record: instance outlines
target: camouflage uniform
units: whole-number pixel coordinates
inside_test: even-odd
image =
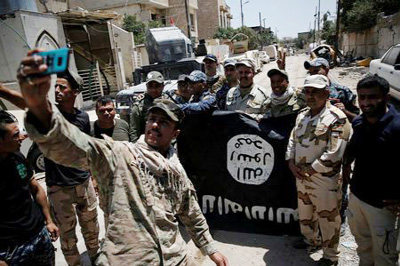
[[[223,85],[226,79],[224,75],[218,74],[217,75],[213,77],[208,77],[207,75],[207,89],[212,93],[216,93]]]
[[[341,197],[341,184],[340,171],[343,154],[351,131],[351,126],[344,113],[327,102],[326,107],[317,115],[311,118],[310,108],[308,107],[302,110],[298,115],[295,127],[292,131],[287,149],[286,160],[294,159],[296,165],[301,168],[312,167],[317,173],[302,180],[296,179],[298,195],[298,206],[301,231],[304,236],[309,243],[314,246],[322,246],[324,253],[324,257],[332,261],[338,261],[338,247],[340,231],[340,218],[339,214]]]
[[[137,97],[136,102],[133,104],[131,113],[130,115],[129,124],[133,133],[132,135],[133,139],[130,141],[135,142],[139,139],[140,135],[144,134],[145,128],[145,122],[147,118],[147,111],[153,104],[154,99],[150,97],[147,93],[143,93]]]
[[[227,94],[226,103],[226,110],[231,111],[240,110],[251,116],[251,117],[257,120],[263,117],[263,112],[262,108],[269,97],[267,91],[263,88],[256,84],[253,84],[250,93],[246,94],[242,99],[240,91],[240,85],[230,89]]]
[[[55,221],[59,228],[60,232],[60,243],[65,258],[69,265],[80,265],[80,254],[77,247],[78,238],[77,238],[75,230],[77,223],[76,215],[78,217],[85,243],[89,257],[93,260],[95,259],[99,248],[99,241],[98,237],[99,233],[99,227],[97,219],[97,201],[96,194],[90,177],[85,182],[79,185],[71,186],[60,186],[54,185],[47,188],[48,197],[51,204],[52,211]]]
[[[263,108],[264,112],[264,114],[263,118],[278,117],[284,116],[296,113],[306,106],[306,102],[304,94],[298,89],[293,89],[293,93],[291,97],[284,103],[280,104],[274,104],[272,100],[272,98],[268,98]]]
[[[109,216],[109,223],[104,242],[95,265],[182,265],[186,257],[186,244],[179,232],[177,216],[186,227],[194,242],[205,254],[209,255],[216,252],[208,226],[197,202],[196,193],[177,156],[175,151],[171,146],[166,158],[153,149],[143,141],[144,136],[135,144],[127,142],[116,142],[106,136],[106,139],[95,139],[83,133],[66,121],[62,115],[53,106],[52,127],[46,135],[40,134],[36,127],[30,123],[31,119],[29,113],[25,120],[25,125],[30,136],[39,146],[45,155],[58,163],[78,168],[90,170],[98,182],[101,196],[105,198],[107,205],[105,210]]]
[[[55,266],[55,254],[53,245],[46,227],[43,228],[37,235],[33,237],[28,241],[20,245],[13,247],[11,247],[7,250],[0,250],[0,261],[5,261],[8,266],[40,265],[41,266]]]

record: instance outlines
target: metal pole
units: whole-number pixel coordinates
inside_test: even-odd
[[[334,62],[337,67],[338,65],[337,58],[339,51],[339,43],[340,25],[340,16],[341,4],[341,0],[338,0],[337,3],[337,14],[336,27],[335,44],[335,51]]]
[[[185,2],[185,6],[187,21],[187,22],[188,37],[191,41],[191,26],[190,15],[188,7],[188,0],[184,0]]]
[[[319,38],[320,34],[320,0],[319,0],[318,11],[318,44],[320,41],[320,36]]]
[[[316,33],[316,22],[317,10],[317,6],[316,8],[316,12],[314,16],[314,27],[313,42],[313,48],[315,48],[314,45],[315,45]]]
[[[265,27],[265,22],[266,18],[263,19],[263,24],[265,30],[266,25]]]
[[[240,0],[241,12],[241,20],[242,28],[244,25],[244,20],[243,7],[242,0]]]

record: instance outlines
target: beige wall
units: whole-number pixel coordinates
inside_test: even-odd
[[[359,33],[343,33],[341,43],[341,48],[346,55],[346,52],[354,50],[353,55],[357,57],[361,56],[365,57],[370,56],[377,58],[382,56],[390,46],[400,43],[400,12],[390,16],[386,16],[378,15],[378,21],[377,25],[372,28],[363,31]]]
[[[167,11],[166,20],[167,18],[167,25],[170,25],[170,21],[171,17],[174,20],[175,26],[179,28],[187,35],[187,21],[185,5],[185,0],[169,0],[170,7]],[[191,21],[191,35],[196,41],[198,36],[198,27],[197,10],[198,4],[197,0],[189,0],[189,13],[193,16],[193,21]]]
[[[198,17],[198,29],[199,39],[211,39],[219,27],[226,27],[230,26],[230,8],[226,4],[224,0],[202,0],[198,2],[199,9],[197,13]]]

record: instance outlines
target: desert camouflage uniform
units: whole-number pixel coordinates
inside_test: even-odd
[[[300,110],[306,106],[306,102],[304,94],[298,89],[294,89],[294,93],[293,94],[286,103],[278,105],[273,105],[272,100],[271,98],[268,98],[263,108],[264,110],[264,114],[263,118],[275,117],[279,117],[288,115],[299,112]]]
[[[264,106],[266,101],[269,97],[267,91],[262,87],[258,85],[253,83],[251,91],[242,98],[240,92],[240,85],[230,89],[227,94],[226,103],[226,110],[230,111],[241,110],[255,119],[258,120],[263,117],[263,111],[262,107]]]
[[[105,211],[109,214],[109,223],[104,241],[96,265],[160,265],[169,266],[184,265],[186,258],[186,244],[179,232],[177,216],[182,221],[197,246],[207,255],[213,254],[216,250],[206,221],[197,202],[196,194],[192,184],[186,175],[172,146],[165,157],[148,147],[153,156],[167,165],[173,165],[179,169],[180,176],[175,175],[171,170],[156,175],[146,168],[145,160],[150,157],[143,156],[144,150],[139,147],[141,140],[134,144],[127,142],[114,142],[111,138],[103,139],[95,139],[83,133],[65,120],[53,105],[52,127],[46,135],[41,135],[30,121],[29,113],[25,121],[25,125],[30,136],[40,147],[45,156],[61,164],[82,169],[90,170],[97,180],[100,191],[100,197],[104,197],[107,204]]]
[[[327,102],[326,107],[317,115],[311,118],[310,108],[308,107],[302,110],[298,115],[295,127],[292,131],[287,150],[286,159],[294,159],[297,166],[301,168],[312,167],[317,173],[302,180],[296,179],[298,195],[298,206],[301,231],[305,238],[314,246],[322,246],[324,253],[324,257],[333,261],[337,261],[339,252],[338,247],[340,232],[340,216],[339,216],[341,197],[341,181],[340,172],[342,159],[351,130],[351,126],[344,113]]]

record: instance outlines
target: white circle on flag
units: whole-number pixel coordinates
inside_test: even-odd
[[[272,146],[265,140],[258,135],[246,134],[241,134],[233,137],[228,141],[227,148],[227,167],[232,178],[241,183],[252,185],[260,185],[267,181],[272,171],[274,164],[274,151]]]

